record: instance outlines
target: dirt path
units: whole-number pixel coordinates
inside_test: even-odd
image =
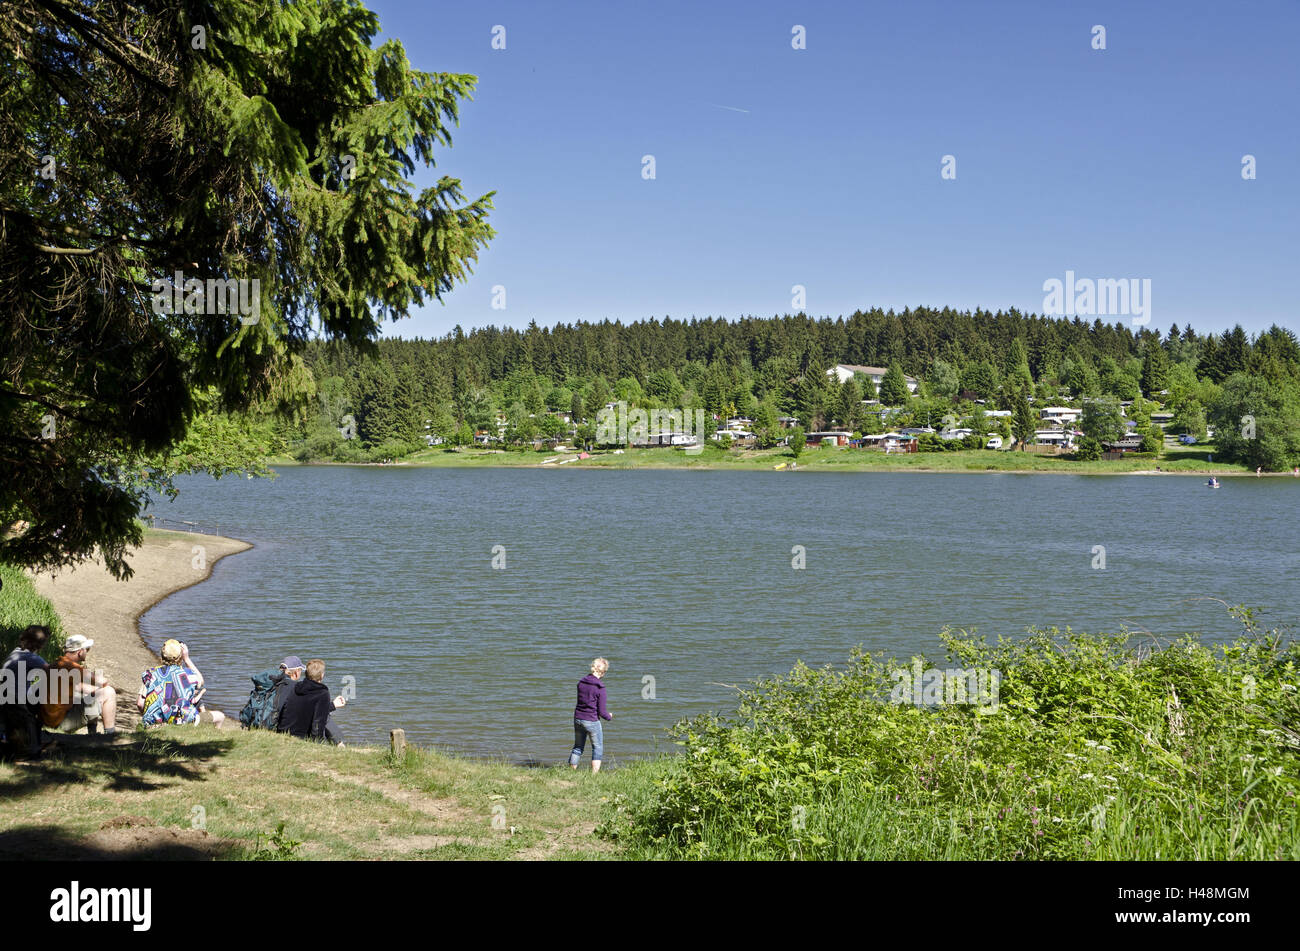
[[[88,657],[91,666],[102,670],[119,693],[118,730],[132,730],[140,718],[134,706],[142,671],[161,662],[140,636],[138,617],[169,594],[207,579],[217,560],[253,547],[246,542],[218,536],[165,531],[150,531],[128,560],[135,573],[129,581],[116,581],[99,560],[87,562],[54,575],[43,573],[32,576],[36,591],[49,600],[64,622],[65,633],[89,636],[95,643]]]

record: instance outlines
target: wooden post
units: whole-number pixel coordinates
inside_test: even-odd
[[[406,749],[406,745],[404,729],[397,728],[390,731],[391,752],[395,759],[403,759]]]

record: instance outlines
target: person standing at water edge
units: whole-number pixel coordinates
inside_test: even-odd
[[[589,736],[592,744],[592,773],[600,771],[603,752],[603,735],[601,719],[612,720],[612,714],[608,713],[606,705],[606,691],[601,679],[608,670],[608,661],[602,657],[597,657],[591,662],[590,673],[577,684],[577,702],[574,713],[574,746],[570,754],[570,766],[576,770],[583,753],[586,740]]]

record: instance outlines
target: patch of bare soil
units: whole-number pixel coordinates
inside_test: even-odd
[[[0,860],[32,859],[77,861],[168,860],[213,860],[232,856],[242,846],[238,841],[212,836],[200,829],[156,826],[149,818],[137,816],[121,816],[104,822],[99,830],[79,839],[69,836],[63,829],[31,826],[0,832]]]
[[[99,831],[86,837],[82,843],[93,853],[86,858],[117,860],[121,859],[164,860],[214,860],[229,854],[240,845],[236,842],[209,835],[205,830],[168,827],[151,827],[130,826]]]

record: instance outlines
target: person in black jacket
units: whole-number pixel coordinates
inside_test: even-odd
[[[328,740],[329,715],[338,703],[331,699],[328,687],[323,682],[325,667],[324,660],[312,659],[306,664],[306,679],[296,681],[281,707],[277,727],[278,732],[286,732],[297,737],[323,741]]]
[[[280,717],[287,699],[292,695],[296,683],[302,679],[305,672],[305,665],[297,655],[288,655],[280,664],[280,674],[275,680],[275,698],[273,703],[274,711],[271,718],[271,728],[278,731]]]

